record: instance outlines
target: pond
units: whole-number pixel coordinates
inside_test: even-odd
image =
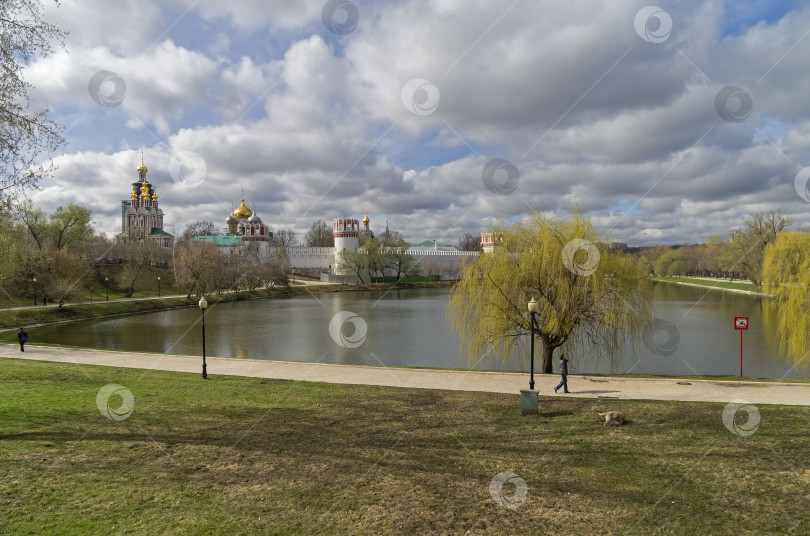
[[[481,361],[473,368],[459,352],[459,339],[450,329],[445,310],[451,290],[447,289],[399,289],[377,291],[332,293],[209,305],[205,315],[206,349],[208,356],[381,366],[401,366],[503,370],[528,370],[528,350],[517,351],[505,364],[498,358]],[[635,355],[629,350],[612,364],[595,348],[583,355],[570,356],[572,373],[627,373],[673,375],[715,375],[740,374],[740,332],[732,328],[734,316],[748,316],[751,328],[743,332],[743,363],[745,376],[781,378],[801,376],[780,352],[775,337],[775,314],[760,297],[660,283],[652,289],[657,322]],[[28,329],[32,341],[115,350],[201,355],[201,311],[196,307],[134,315],[46,326]]]

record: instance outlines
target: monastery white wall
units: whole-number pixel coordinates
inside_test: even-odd
[[[334,247],[318,247],[297,246],[285,248],[286,256],[292,268],[311,269],[321,269],[327,272],[333,262],[334,252]],[[280,247],[269,247],[266,252],[267,258],[276,258],[279,254]]]

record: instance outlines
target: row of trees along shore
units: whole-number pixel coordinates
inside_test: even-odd
[[[217,292],[285,287],[289,285],[292,271],[286,255],[287,248],[299,245],[294,231],[282,229],[274,234],[272,245],[279,247],[279,253],[271,258],[262,258],[255,249],[246,245],[225,254],[213,243],[194,239],[200,236],[214,236],[222,233],[212,222],[203,220],[188,223],[172,250],[163,249],[152,241],[122,242],[94,232],[91,209],[74,204],[59,207],[49,215],[29,201],[23,201],[2,211],[0,222],[0,285],[5,292],[0,295],[0,304],[12,305],[41,300],[42,295],[61,305],[68,301],[87,299],[92,288],[96,294],[132,297],[139,292],[155,293],[161,285],[164,292],[182,292],[189,296]],[[392,275],[396,278],[413,275],[459,277],[461,263],[440,265],[431,258],[418,263],[398,231],[382,232],[380,239],[364,240],[360,251],[369,256],[362,261],[372,268],[363,272],[365,282],[372,276]],[[319,219],[306,234],[306,246],[330,247],[334,244],[331,228]],[[470,234],[459,240],[470,242]]]

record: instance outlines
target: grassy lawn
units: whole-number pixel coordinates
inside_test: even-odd
[[[755,434],[741,437],[728,431],[722,421],[723,404],[541,398],[541,415],[520,417],[518,395],[509,395],[338,385],[213,376],[204,382],[198,375],[0,359],[0,532],[12,534],[437,534],[740,534],[744,533],[807,534],[810,528],[806,498],[810,475],[810,407],[760,406],[761,422]],[[122,384],[133,396],[132,414],[124,420],[107,420],[97,408],[97,393],[108,383]],[[616,428],[602,427],[596,412],[608,409],[624,410],[629,424]],[[490,496],[492,478],[505,470],[519,475],[500,489],[508,508]],[[116,410],[123,399],[113,394],[109,406]]]
[[[686,283],[718,288],[725,289],[745,290],[755,292],[762,292],[762,288],[748,283],[733,282],[721,279],[711,280],[695,278],[681,277],[670,277],[656,276],[651,278],[651,280],[665,282]]]

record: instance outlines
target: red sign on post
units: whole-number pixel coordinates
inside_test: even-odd
[[[743,377],[743,343],[742,330],[749,330],[749,317],[734,317],[734,328],[740,331],[740,376]]]

